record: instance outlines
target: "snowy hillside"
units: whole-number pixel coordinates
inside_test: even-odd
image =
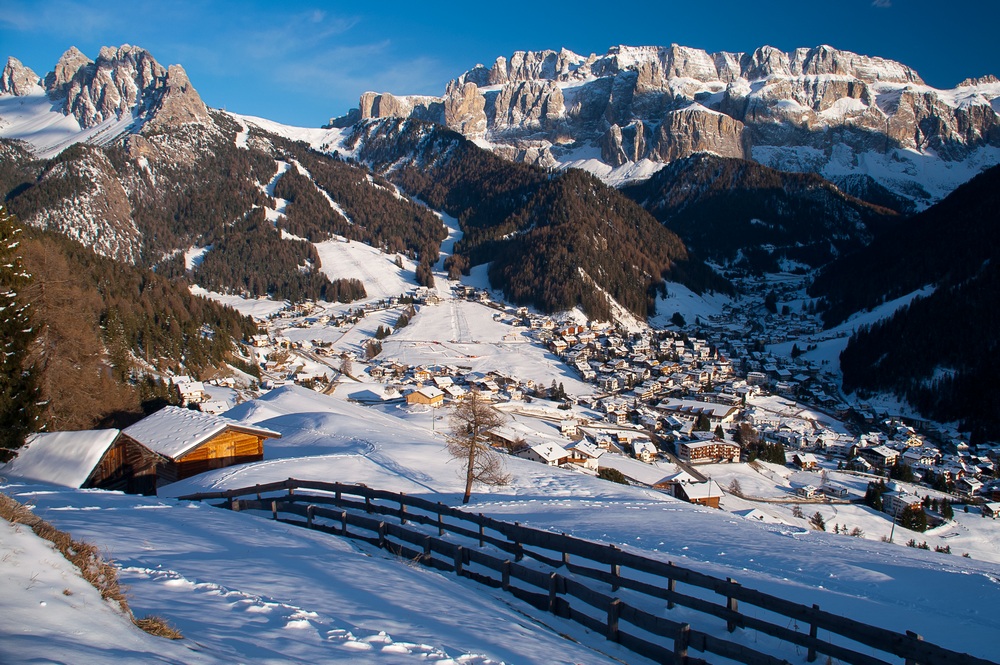
[[[426,409],[389,404],[374,409],[298,388],[282,388],[232,410],[230,417],[283,432],[282,439],[268,443],[265,461],[206,474],[165,488],[159,499],[23,485],[10,478],[3,489],[61,528],[105,548],[121,567],[135,613],[163,615],[186,636],[183,642],[165,644],[159,662],[327,662],[554,663],[645,662],[603,638],[466,580],[429,571],[358,543],[275,523],[265,518],[168,498],[199,490],[243,486],[291,477],[358,483],[456,504],[462,487],[457,467],[445,452],[439,424]],[[813,531],[784,524],[761,524],[727,513],[683,504],[657,491],[618,485],[575,472],[508,457],[511,486],[476,491],[468,510],[616,545],[718,576],[732,576],[744,585],[895,630],[913,629],[932,642],[987,658],[993,657],[998,618],[981,610],[997,600],[1000,564]],[[6,556],[0,569],[23,592],[3,595],[4,637],[0,637],[0,654],[31,652],[55,660],[66,642],[45,636],[95,630],[116,642],[117,660],[144,659],[146,640],[123,642],[99,615],[80,615],[38,604],[54,593],[24,580],[39,569],[31,558]],[[81,650],[77,663],[107,662],[108,654],[95,647]],[[805,655],[774,647],[796,663]],[[739,639],[756,640],[749,631]]]

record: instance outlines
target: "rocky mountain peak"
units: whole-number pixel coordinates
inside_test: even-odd
[[[140,47],[126,44],[118,47],[106,46],[101,48],[96,61],[92,61],[75,47],[68,49],[45,79],[46,90],[54,101],[61,102],[64,113],[74,116],[83,128],[91,128],[110,120],[117,120],[130,116],[159,128],[209,120],[208,109],[195,91],[183,69],[176,65],[168,69],[159,64],[148,51]]]
[[[23,65],[20,61],[13,57],[9,57],[0,77],[0,93],[11,94],[18,96],[28,95],[40,82],[39,77],[29,68]]]
[[[53,98],[58,98],[63,96],[77,72],[85,68],[92,67],[94,62],[72,45],[60,58],[52,72],[48,73],[45,79],[45,88]]]
[[[518,51],[487,66],[478,65],[454,79],[440,98],[367,96],[361,100],[361,118],[412,117],[443,124],[472,138],[485,138],[499,155],[547,167],[581,163],[601,173],[644,160],[667,162],[704,151],[723,156],[742,157],[787,170],[839,173],[847,163],[872,165],[871,175],[890,190],[926,205],[956,184],[943,181],[927,190],[927,170],[912,162],[914,154],[925,152],[929,158],[958,163],[984,151],[978,159],[992,163],[995,148],[1000,148],[1000,88],[988,77],[962,83],[977,88],[974,96],[928,87],[913,68],[888,59],[853,53],[825,45],[786,51],[766,45],[746,53],[716,52],[672,44],[668,46],[614,46],[602,55],[582,56],[567,50]],[[592,158],[598,149],[602,165]]]

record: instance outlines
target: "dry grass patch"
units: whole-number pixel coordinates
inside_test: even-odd
[[[180,640],[181,634],[159,617],[149,617],[139,620],[135,618],[128,604],[125,589],[119,584],[118,571],[111,560],[105,558],[94,545],[73,539],[68,533],[60,530],[36,515],[27,507],[7,495],[0,493],[0,516],[13,524],[22,524],[31,528],[36,535],[53,543],[63,556],[80,570],[81,576],[96,589],[104,600],[116,603],[134,624],[151,634]]]

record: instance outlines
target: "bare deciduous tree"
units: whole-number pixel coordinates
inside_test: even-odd
[[[446,437],[449,454],[464,464],[465,486],[463,504],[469,502],[474,481],[490,485],[505,485],[510,481],[510,477],[504,470],[503,462],[499,452],[492,448],[488,439],[488,433],[503,424],[504,419],[501,413],[492,408],[488,402],[476,391],[471,391],[455,408],[450,418],[450,432]]]

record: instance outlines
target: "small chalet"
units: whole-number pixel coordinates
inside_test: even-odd
[[[981,513],[984,518],[988,517],[995,520],[1000,516],[1000,503],[996,502],[989,502],[984,504],[981,509]]]
[[[818,468],[819,462],[817,458],[812,453],[795,453],[792,457],[793,463],[801,469],[804,470],[812,470]]]
[[[706,482],[681,483],[674,486],[676,498],[686,501],[693,504],[719,509],[719,502],[723,492],[720,486],[714,481],[710,479]]]
[[[557,466],[568,461],[570,457],[570,453],[564,448],[554,443],[540,443],[526,447],[514,452],[516,456],[553,466]]]
[[[153,475],[155,487],[212,470],[263,459],[263,442],[270,438],[280,438],[281,433],[226,418],[174,406],[168,406],[121,431],[120,441],[124,461],[132,475]],[[151,459],[145,458],[141,469],[127,463],[131,458],[144,455],[140,448],[155,455],[156,461],[151,465]]]
[[[578,464],[594,471],[599,471],[599,460],[606,451],[585,439],[582,439],[566,447],[570,455],[568,462]]]
[[[407,404],[411,405],[416,404],[422,404],[432,406],[439,406],[443,403],[444,397],[444,392],[436,387],[428,386],[416,390],[408,394],[406,397]]]

